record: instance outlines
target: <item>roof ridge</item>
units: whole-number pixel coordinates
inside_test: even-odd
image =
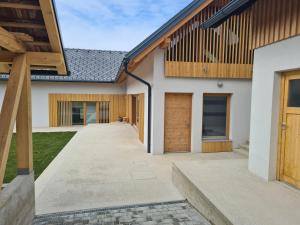
[[[73,50],[88,51],[96,51],[100,52],[98,51],[105,52],[115,52],[126,53],[129,51],[115,50],[108,50],[96,49],[92,49],[78,48],[64,48],[64,50]]]

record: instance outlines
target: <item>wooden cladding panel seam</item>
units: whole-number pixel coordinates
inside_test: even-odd
[[[124,117],[126,116],[126,95],[112,95],[90,94],[49,94],[49,126],[52,127],[57,127],[58,125],[58,114],[57,116],[58,108],[58,102],[71,102],[75,101],[88,102],[94,102],[107,101],[111,103],[112,107],[110,111],[110,121],[117,121],[119,117],[119,116]]]

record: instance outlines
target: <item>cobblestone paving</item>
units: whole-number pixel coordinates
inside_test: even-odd
[[[191,206],[188,202],[184,201],[185,202],[175,202],[144,205],[140,205],[117,208],[98,209],[78,211],[74,212],[61,213],[38,216],[35,218],[34,225],[86,225],[84,224],[93,225],[109,225],[113,224],[134,225],[138,224],[145,225],[153,225],[157,224],[168,225],[210,225],[210,223]]]

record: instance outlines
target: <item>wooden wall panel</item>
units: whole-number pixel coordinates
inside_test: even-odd
[[[232,141],[203,141],[202,146],[202,152],[205,153],[209,153],[226,152],[231,152],[232,150]]]
[[[300,0],[259,0],[251,7],[252,13],[252,21],[251,21],[253,29],[252,36],[253,41],[251,47],[254,49],[282,40],[295,36],[300,35]]]
[[[58,122],[58,107],[58,103],[59,101],[64,102],[79,101],[86,102],[95,102],[106,101],[110,102],[111,108],[110,113],[110,121],[117,121],[119,117],[125,117],[126,115],[126,95],[111,95],[91,94],[49,94],[49,126],[52,127],[56,127],[59,125]]]
[[[138,126],[139,134],[139,138],[142,143],[144,143],[144,94],[139,94],[139,128]]]
[[[233,16],[217,28],[203,29],[199,26],[220,9],[224,4],[228,3],[228,0],[216,0],[209,5],[200,12],[170,36],[171,41],[168,47],[165,51],[165,76],[188,77],[221,78],[238,79],[252,79],[252,74],[253,52],[249,45],[252,28],[248,25],[251,21],[251,10],[247,10],[244,14]]]

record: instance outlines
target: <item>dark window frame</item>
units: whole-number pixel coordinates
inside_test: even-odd
[[[203,93],[202,112],[202,140],[229,140],[230,138],[230,133],[231,115],[231,101],[232,93]],[[207,136],[203,136],[203,132],[204,114],[204,98],[207,96],[215,96],[226,97],[226,121],[225,136],[213,136],[209,137]]]

